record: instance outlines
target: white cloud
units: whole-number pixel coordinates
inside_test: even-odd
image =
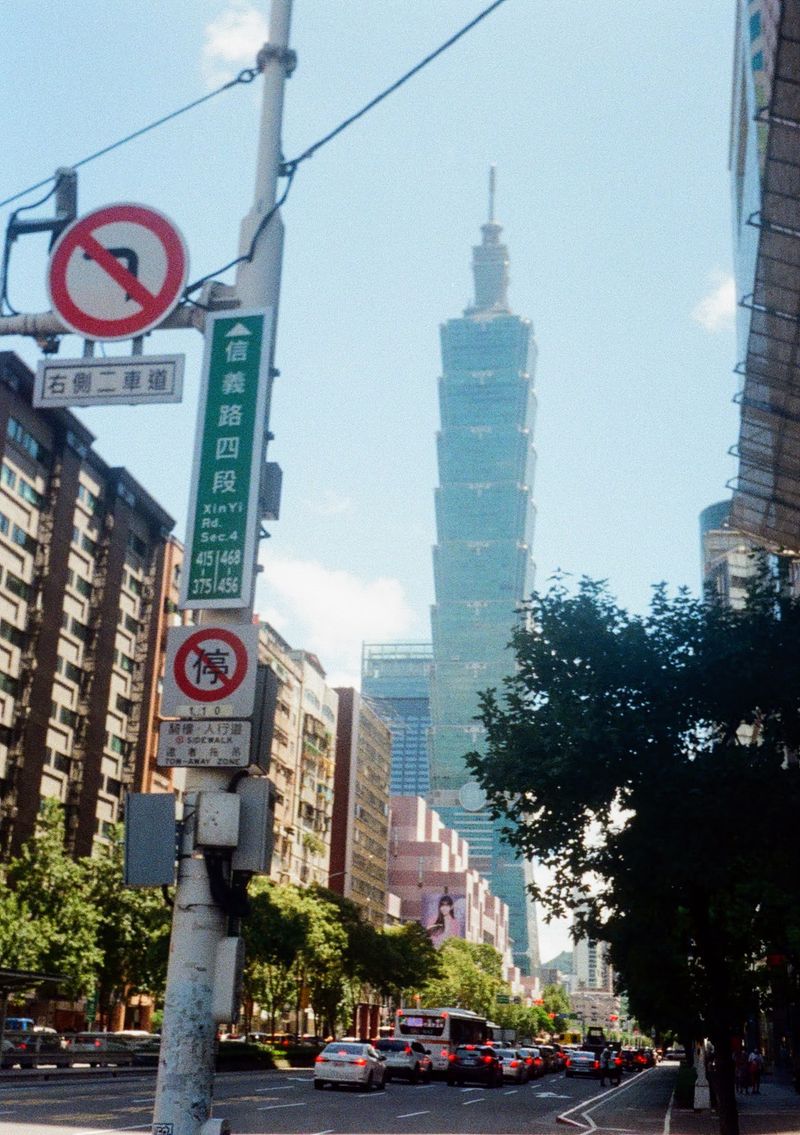
[[[411,636],[415,634],[415,616],[406,599],[400,581],[389,578],[363,580],[348,572],[331,570],[316,562],[277,557],[268,552],[263,555],[259,587],[266,619],[272,623],[294,648],[307,650],[317,655],[332,685],[360,686],[361,647],[363,641],[390,641]]]
[[[734,324],[736,307],[735,284],[733,276],[717,270],[710,277],[710,289],[697,303],[691,313],[691,318],[706,330],[712,333],[730,329]]]
[[[229,0],[224,10],[206,26],[202,65],[204,77],[209,87],[215,87],[232,78],[242,67],[254,65],[257,53],[268,37],[268,27],[264,14],[244,0]]]

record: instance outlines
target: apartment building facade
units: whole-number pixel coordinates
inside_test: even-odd
[[[390,729],[369,701],[352,688],[336,688],[339,699],[329,884],[330,889],[354,902],[367,920],[380,929],[386,921],[387,901],[387,865],[389,834],[389,785],[392,756],[392,738]]]
[[[125,792],[156,787],[169,791],[172,779],[154,775],[152,730],[163,620],[175,564],[167,537],[174,521],[125,469],[109,466],[93,449],[93,434],[66,410],[36,410],[31,405],[33,374],[14,353],[0,352],[0,812],[0,856],[14,855],[34,831],[41,800],[51,796],[64,804],[69,851],[86,856],[120,818]]]

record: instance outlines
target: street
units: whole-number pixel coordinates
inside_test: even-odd
[[[491,1135],[542,1135],[602,1128],[646,1135],[663,1135],[670,1127],[667,1119],[677,1067],[664,1065],[623,1080],[620,1088],[602,1090],[596,1080],[549,1076],[518,1087],[510,1084],[492,1091],[479,1087],[450,1088],[442,1081],[415,1086],[401,1082],[390,1082],[385,1092],[364,1093],[347,1090],[313,1092],[311,1071],[299,1070],[265,1073],[232,1073],[216,1077],[214,1117],[229,1119],[233,1135],[328,1135],[374,1133],[409,1135],[452,1133]],[[150,1130],[156,1080],[152,1075],[110,1079],[77,1076],[0,1087],[0,1132],[4,1135],[103,1135]],[[672,1122],[671,1131],[679,1135],[679,1124]]]

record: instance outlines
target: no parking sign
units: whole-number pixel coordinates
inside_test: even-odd
[[[161,709],[162,715],[195,718],[221,717],[250,718],[254,711],[258,650],[258,628],[255,624],[169,628]]]

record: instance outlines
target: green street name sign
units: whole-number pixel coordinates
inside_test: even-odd
[[[210,314],[206,322],[205,347],[180,607],[210,609],[247,607],[251,604],[259,521],[259,493],[264,457],[269,380],[269,364],[273,314],[272,309]]]

